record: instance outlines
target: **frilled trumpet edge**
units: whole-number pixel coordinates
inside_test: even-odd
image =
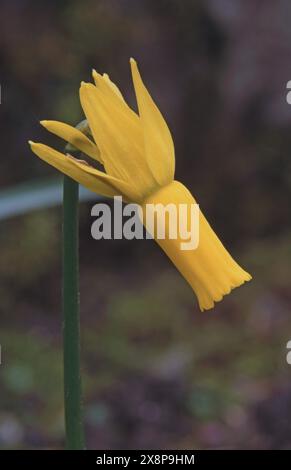
[[[183,218],[187,213],[187,226],[190,230],[191,210],[190,208],[197,204],[194,198],[185,186],[178,181],[174,181],[168,185],[162,188],[145,200],[142,207],[143,211],[143,221],[146,228],[153,236],[157,242],[174,264],[192,288],[198,299],[199,306],[202,311],[210,309],[214,307],[214,303],[222,300],[223,296],[230,293],[232,289],[241,285],[245,282],[251,280],[251,275],[242,269],[231,256],[220,241],[202,213],[199,208],[198,216],[199,220],[199,239],[197,248],[189,250],[182,250],[181,247],[185,240],[180,237],[178,228],[176,238],[170,238],[171,223],[179,223],[179,218],[175,221],[171,222],[170,218],[166,218],[165,227],[165,239],[157,238],[157,234],[149,223],[147,207],[150,205],[160,204],[164,206],[171,204],[177,206],[177,213],[179,214],[178,206],[182,205],[187,206],[186,212],[183,213]],[[155,223],[158,223],[159,214],[155,212]]]

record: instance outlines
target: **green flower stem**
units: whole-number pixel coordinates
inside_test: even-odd
[[[63,187],[63,343],[64,365],[64,396],[65,418],[66,442],[66,449],[73,450],[77,450],[84,449],[84,439],[82,409],[81,388],[80,359],[80,329],[79,306],[79,258],[78,235],[78,204],[79,184],[65,175]]]

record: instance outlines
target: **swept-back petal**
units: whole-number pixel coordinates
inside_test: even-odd
[[[144,157],[144,152],[142,131],[139,118],[126,106],[114,92],[108,92],[108,84],[105,91],[91,84],[86,84],[82,83],[80,90],[80,99],[85,114],[87,118],[95,141],[101,152],[105,168],[107,173],[128,183],[135,191],[139,193],[139,199],[142,199],[156,188],[157,184]]]
[[[122,99],[123,102],[125,102],[125,101],[121,92],[115,83],[111,81],[111,80],[108,74],[104,73],[103,76],[104,81],[108,84],[118,97]]]
[[[40,158],[63,173],[69,176],[73,179],[81,184],[88,189],[99,194],[110,197],[117,195],[122,195],[125,200],[130,201],[136,200],[137,196],[133,191],[131,187],[122,181],[108,175],[107,174],[92,167],[85,162],[77,159],[69,155],[65,155],[46,145],[39,143],[30,142],[29,143],[33,152]]]
[[[170,131],[162,115],[150,95],[142,81],[137,65],[134,59],[130,59],[133,80],[138,107],[144,134],[144,141],[147,160],[156,180],[162,186],[171,182],[174,178],[175,166],[175,161],[174,146]]]
[[[95,69],[93,69],[92,74],[95,84],[98,88],[100,85],[103,90],[107,85],[109,87],[111,91],[113,91],[116,95],[118,97],[126,104],[126,103],[121,92],[115,83],[111,81],[111,80],[108,74],[104,73],[103,75],[99,74]]]
[[[100,151],[94,142],[93,142],[82,132],[78,129],[67,124],[60,122],[52,120],[43,120],[39,123],[49,131],[54,134],[68,142],[81,151],[92,158],[102,163]]]
[[[102,94],[107,97],[111,97],[109,98],[126,113],[129,115],[132,120],[140,124],[140,120],[138,114],[132,109],[130,107],[126,102],[123,97],[118,87],[112,82],[107,74],[100,75],[97,71],[93,69],[92,75],[94,80],[95,85]]]

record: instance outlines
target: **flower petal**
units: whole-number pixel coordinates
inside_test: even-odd
[[[174,146],[171,134],[167,125],[162,115],[144,85],[138,70],[137,64],[134,59],[130,59],[133,80],[139,112],[144,133],[144,140],[147,159],[150,167],[156,179],[161,186],[168,184],[173,180],[175,169],[175,161]]]
[[[78,129],[67,124],[60,122],[52,120],[43,120],[39,123],[47,129],[47,130],[68,142],[81,151],[92,158],[102,163],[102,159],[98,147],[82,132]]]
[[[126,105],[126,103],[121,92],[115,83],[111,81],[109,75],[105,73],[102,75],[98,73],[95,69],[93,69],[92,74],[96,87],[101,86],[104,90],[104,84],[109,87],[111,91],[113,91]]]
[[[30,141],[29,143],[33,152],[40,158],[71,178],[78,182],[88,189],[99,194],[110,197],[117,195],[122,195],[126,201],[134,201],[137,195],[132,191],[131,187],[126,184],[122,181],[108,175],[107,174],[92,167],[85,162],[77,159],[69,155],[65,155],[55,150],[50,147],[40,143],[35,143]]]
[[[151,192],[156,189],[157,184],[152,174],[144,157],[144,153],[142,133],[138,116],[131,112],[116,95],[115,93],[104,91],[91,84],[86,84],[82,83],[80,90],[80,99],[85,114],[87,118],[95,141],[100,149],[104,163],[105,168],[107,173],[128,183],[139,195],[139,199],[143,198]]]
[[[104,81],[107,83],[116,94],[119,98],[121,98],[124,103],[125,101],[122,94],[116,84],[110,80],[110,78],[108,74],[104,73],[103,76]]]

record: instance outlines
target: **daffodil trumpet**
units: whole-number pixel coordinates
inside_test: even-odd
[[[122,196],[125,201],[139,203],[144,213],[147,204],[183,204],[190,208],[196,201],[185,186],[174,179],[175,169],[175,157],[173,140],[167,124],[143,83],[136,62],[131,58],[131,67],[138,108],[138,114],[131,109],[125,101],[120,91],[107,74],[101,75],[94,70],[93,74],[94,84],[81,82],[80,101],[92,135],[92,140],[80,130],[63,123],[55,121],[41,121],[42,125],[48,130],[68,142],[83,153],[103,166],[105,171],[100,170],[85,161],[77,159],[70,155],[65,155],[43,144],[30,142],[33,152],[42,159],[89,189],[107,197]],[[196,295],[201,310],[206,310],[211,308],[234,288],[250,280],[251,276],[236,263],[216,235],[200,210],[199,215],[199,245],[191,250],[182,250],[180,236],[174,239],[169,236],[170,224],[166,226],[165,239],[156,238],[157,242],[191,286]]]

